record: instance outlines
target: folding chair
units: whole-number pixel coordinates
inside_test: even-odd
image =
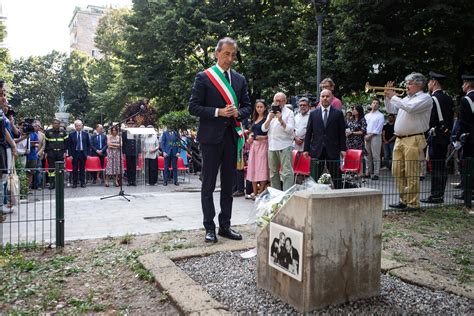
[[[344,160],[344,164],[341,168],[343,175],[343,188],[346,188],[346,183],[349,177],[357,182],[358,182],[358,187],[361,187],[362,181],[361,177],[359,176],[362,166],[362,150],[348,149],[346,153]]]
[[[188,174],[188,179],[190,183],[190,178],[188,173],[189,171],[189,169],[184,165],[184,161],[182,157],[178,157],[177,164],[178,173],[179,172],[183,172],[183,182],[184,182],[186,178],[186,174]]]

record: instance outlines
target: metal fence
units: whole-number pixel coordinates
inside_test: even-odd
[[[0,217],[0,247],[2,251],[11,251],[21,248],[39,247],[64,246],[64,162],[56,162],[55,171],[56,176],[55,180],[56,190],[51,190],[45,189],[43,184],[38,188],[30,189],[27,178],[29,173],[33,174],[37,173],[46,180],[47,170],[42,168],[30,169],[26,169],[22,168],[16,169],[17,179],[10,170],[10,174],[6,176],[8,180],[4,182],[0,196],[4,200],[3,213]]]

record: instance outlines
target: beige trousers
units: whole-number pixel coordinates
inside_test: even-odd
[[[397,138],[394,147],[393,154],[392,173],[395,179],[400,196],[400,201],[410,207],[419,207],[419,197],[420,157],[420,153],[426,145],[426,141],[424,135],[419,135],[403,138]]]

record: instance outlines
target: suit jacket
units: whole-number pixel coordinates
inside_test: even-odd
[[[459,118],[459,122],[460,126],[456,137],[459,141],[460,136],[464,133],[470,133],[466,140],[466,144],[474,144],[474,114],[471,109],[470,105],[466,97],[462,97],[460,103]],[[471,101],[474,102],[474,92],[470,92],[467,96],[470,97]]]
[[[160,145],[162,152],[167,154],[169,156],[174,156],[179,152],[181,145],[181,139],[179,135],[176,131],[164,131],[163,136],[162,134]]]
[[[224,136],[225,130],[229,125],[235,127],[235,118],[215,117],[216,108],[223,108],[227,105],[224,99],[205,73],[201,72],[196,75],[189,103],[189,110],[190,114],[199,117],[199,126],[197,136],[199,142],[205,144],[217,144],[221,142]],[[245,119],[252,113],[252,107],[250,101],[246,79],[240,74],[231,69],[231,84],[236,94],[238,105],[239,119]],[[239,136],[234,132],[235,140]]]
[[[333,107],[332,106],[329,112],[326,127],[324,127],[322,116],[322,107],[319,107],[311,112],[308,121],[307,131],[305,136],[304,147],[304,151],[309,152],[312,158],[320,158],[324,147],[330,160],[338,160],[340,157],[340,152],[346,150],[345,122],[343,112]]]
[[[97,135],[93,135],[90,137],[91,155],[92,156],[98,156],[97,152],[95,151],[99,150],[102,150],[102,153],[104,157],[106,155],[107,145],[107,139],[106,135],[104,133]],[[99,138],[100,136],[101,144],[99,142]]]
[[[444,126],[451,130],[453,123],[454,119],[453,102],[452,98],[445,93],[441,90],[438,90],[432,95],[437,98],[440,105],[441,112],[443,117]],[[441,126],[438,115],[437,107],[435,102],[433,99],[433,107],[431,112],[430,121],[430,129],[434,127],[436,130],[436,137],[432,140],[435,142],[440,141],[449,142],[449,134],[443,138],[441,131],[438,130]]]
[[[127,136],[127,131],[123,131],[122,134],[122,153],[126,155],[127,156],[138,156],[138,155],[141,151],[141,141],[138,139],[132,138],[134,139],[128,139]]]
[[[86,156],[88,156],[90,152],[90,142],[89,135],[86,131],[81,131],[82,147],[82,152],[76,150],[78,133],[79,132],[75,131],[71,133],[70,133],[68,137],[68,154],[73,157],[76,157],[81,153]]]

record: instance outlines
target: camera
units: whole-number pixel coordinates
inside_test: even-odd
[[[28,134],[29,133],[34,133],[35,131],[33,124],[34,120],[35,119],[25,118],[23,124],[22,129],[22,133]]]
[[[12,107],[10,106],[9,105],[7,112],[6,111],[6,116],[9,117],[13,115],[14,116],[16,114]]]
[[[280,106],[273,104],[271,106],[271,110],[275,115],[277,112],[281,112]]]

